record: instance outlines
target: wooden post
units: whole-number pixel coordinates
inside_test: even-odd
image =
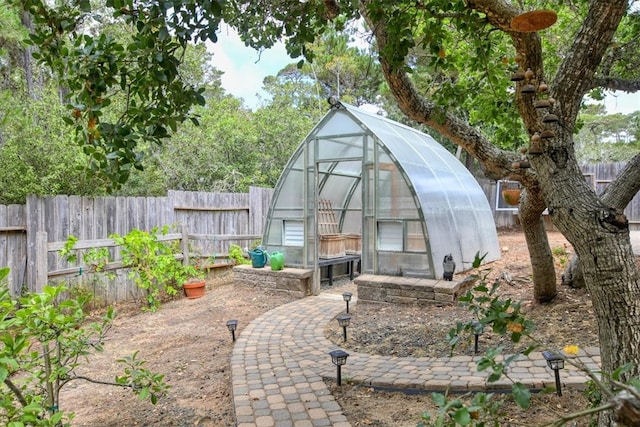
[[[180,224],[180,230],[182,234],[181,243],[181,249],[183,256],[183,265],[189,265],[189,242],[187,228],[184,224]]]
[[[48,247],[47,249],[48,239],[47,232],[40,231],[36,233],[35,257],[36,255],[35,270],[35,287],[34,292],[41,292],[48,282]]]

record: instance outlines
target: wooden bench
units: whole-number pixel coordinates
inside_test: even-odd
[[[340,257],[319,259],[318,262],[319,267],[327,267],[328,278],[329,282],[329,286],[333,286],[333,266],[341,264],[347,264],[349,273],[350,280],[353,280],[356,263],[356,261],[359,268],[361,260],[361,255],[357,254],[352,254]]]

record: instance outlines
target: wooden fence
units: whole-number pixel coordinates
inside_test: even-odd
[[[28,197],[26,205],[0,206],[0,266],[9,266],[12,271],[9,281],[11,293],[18,296],[24,285],[27,290],[39,291],[48,278],[52,278],[49,272],[59,272],[73,267],[57,251],[70,236],[75,236],[86,247],[86,241],[100,241],[114,234],[124,235],[134,229],[148,230],[169,225],[175,233],[180,225],[194,239],[190,239],[191,251],[206,255],[226,253],[231,242],[248,248],[254,240],[260,239],[273,189],[251,188],[248,193],[213,193],[170,191],[166,197],[155,198],[133,197],[80,197],[76,196]],[[114,289],[103,292],[110,303],[127,299],[137,291],[127,278],[125,272],[118,272]],[[117,259],[118,247],[109,246],[112,258]],[[41,260],[46,256],[46,263]]]
[[[251,188],[247,194],[170,191],[166,197],[154,198],[132,197],[79,197],[75,196],[29,197],[26,205],[0,205],[0,267],[7,266],[12,269],[9,283],[12,294],[18,295],[24,287],[29,290],[40,290],[47,278],[67,276],[59,273],[72,267],[56,252],[71,234],[81,241],[100,241],[113,234],[123,235],[135,228],[146,230],[167,225],[174,225],[173,233],[178,233],[178,225],[187,234],[191,251],[204,255],[226,253],[231,242],[248,248],[261,237],[273,189]],[[500,195],[501,182],[479,180],[493,211],[497,228],[518,226],[517,207],[506,206]],[[585,165],[581,168],[586,178],[599,194],[610,183],[624,165],[617,163]],[[98,290],[109,303],[131,298],[138,291],[128,280],[124,271],[119,271],[114,285],[110,289]],[[636,195],[625,211],[632,229],[640,229],[640,196]],[[117,259],[118,247],[109,246],[112,258]],[[46,239],[42,234],[38,242],[38,233],[46,232]],[[91,278],[78,278],[87,282]],[[44,255],[47,265],[41,261]]]

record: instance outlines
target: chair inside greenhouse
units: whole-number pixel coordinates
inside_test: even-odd
[[[285,253],[286,266],[319,270],[346,261],[351,261],[351,276],[354,259],[358,261],[360,272],[379,275],[442,278],[444,257],[450,254],[456,266],[456,272],[470,269],[476,253],[486,254],[485,262],[498,259],[500,254],[495,225],[489,204],[484,193],[474,177],[459,160],[428,135],[384,117],[344,103],[335,102],[330,110],[301,143],[289,160],[275,188],[265,226],[262,245],[270,252],[277,251]]]

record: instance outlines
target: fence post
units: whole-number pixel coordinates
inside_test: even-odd
[[[36,255],[35,266],[35,292],[41,292],[48,282],[48,250],[47,246],[48,242],[48,237],[47,232],[40,231],[36,233],[35,257]]]
[[[185,266],[189,264],[189,242],[187,228],[184,224],[180,224],[180,229],[182,234],[181,243],[181,249],[183,256],[183,265],[186,265]]]

